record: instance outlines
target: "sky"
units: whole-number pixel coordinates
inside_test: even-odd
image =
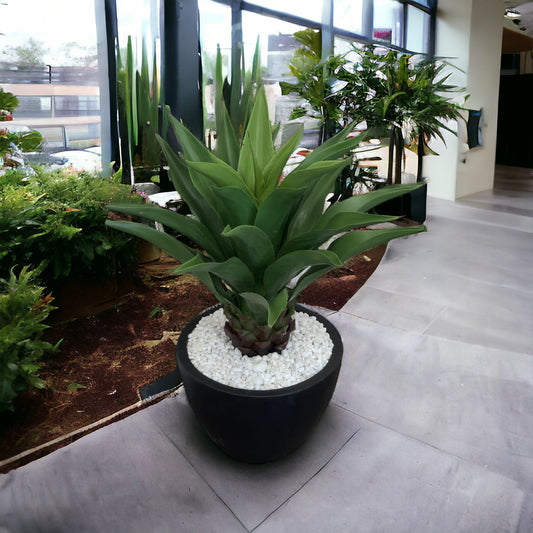
[[[50,48],[52,52],[60,47],[62,43],[77,42],[84,46],[96,46],[96,36],[94,6],[93,0],[53,0],[45,2],[41,0],[0,0],[0,32],[4,34],[0,36],[0,51],[7,47],[21,45],[30,37],[43,42],[46,48]]]

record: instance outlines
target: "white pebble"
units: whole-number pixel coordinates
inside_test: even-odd
[[[281,354],[274,353],[263,356],[245,357],[234,347],[224,331],[225,317],[221,308],[201,320],[189,336],[188,343],[189,358],[195,367],[206,376],[218,382],[231,386],[244,389],[265,390],[282,388],[301,382],[313,376],[325,366],[332,354],[333,344],[324,326],[313,316],[300,312],[295,313],[295,329],[291,334],[287,347]]]

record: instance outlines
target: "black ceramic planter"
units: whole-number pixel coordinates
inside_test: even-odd
[[[401,196],[382,203],[375,207],[376,213],[384,215],[403,216],[408,219],[423,224],[426,218],[427,188],[427,182],[423,186]]]
[[[250,463],[260,463],[274,461],[289,454],[304,442],[321,417],[333,394],[341,365],[343,346],[339,333],[331,323],[319,314],[297,305],[295,309],[316,317],[326,328],[334,344],[332,356],[326,365],[320,372],[303,382],[285,388],[270,390],[245,390],[224,385],[212,380],[201,373],[193,366],[188,356],[187,345],[189,335],[203,317],[215,311],[219,306],[207,310],[188,324],[181,334],[176,349],[176,358],[188,401],[199,422],[216,445],[233,458]]]

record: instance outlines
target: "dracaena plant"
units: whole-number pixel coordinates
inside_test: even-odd
[[[299,144],[301,133],[297,134],[278,150],[274,149],[265,95],[262,88],[258,93],[242,145],[228,160],[236,162],[234,166],[217,157],[203,145],[176,119],[170,120],[183,149],[183,158],[173,152],[167,143],[160,140],[170,168],[170,176],[178,192],[191,209],[193,216],[189,217],[154,206],[139,206],[121,203],[108,205],[110,209],[161,223],[179,232],[198,245],[198,249],[190,247],[170,235],[143,224],[129,221],[107,221],[108,226],[145,238],[182,262],[176,273],[193,273],[206,284],[222,304],[227,319],[225,330],[235,346],[244,354],[251,355],[281,351],[286,345],[294,325],[294,306],[300,292],[311,282],[355,255],[392,239],[425,230],[424,226],[357,231],[353,230],[396,218],[365,213],[374,206],[410,190],[412,186],[391,187],[338,202],[324,211],[325,199],[332,192],[337,176],[350,159],[339,159],[359,144],[359,138],[348,138],[349,129],[340,132],[309,155],[280,183],[280,175],[289,157]]]

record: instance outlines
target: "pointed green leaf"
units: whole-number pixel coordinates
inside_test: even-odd
[[[170,255],[183,263],[195,256],[196,252],[173,237],[166,233],[159,231],[144,224],[127,221],[122,221],[106,220],[105,224],[109,227],[131,234],[147,241],[162,249]]]
[[[257,209],[253,201],[248,194],[240,188],[230,187],[212,188],[212,191],[216,199],[216,209],[220,216],[225,226],[229,226],[232,228],[243,225],[253,225],[257,213]]]
[[[250,225],[248,226],[239,226],[232,229],[225,229],[223,235],[233,244],[236,254],[250,269],[254,274],[257,280],[261,278],[265,268],[273,262],[275,258],[275,254],[273,246],[267,234],[262,230],[255,226]]]
[[[207,272],[215,275],[220,278],[238,293],[253,290],[255,283],[254,276],[248,267],[237,257],[232,257],[223,262],[214,262],[206,261],[203,257],[198,254],[190,260],[183,264],[172,272],[179,274],[186,273],[203,273]]]
[[[217,242],[213,237],[208,228],[199,221],[193,218],[182,215],[171,210],[157,206],[122,203],[112,203],[107,205],[108,210],[116,211],[144,218],[158,222],[186,236],[197,244],[216,260],[222,260],[223,254]]]
[[[268,108],[264,89],[262,86],[257,93],[255,102],[247,129],[243,138],[243,144],[240,155],[238,167],[239,173],[248,184],[251,190],[258,190],[255,177],[253,157],[256,157],[256,165],[260,168],[265,168],[274,155],[274,150],[272,141],[270,121],[268,114]],[[262,189],[261,183],[258,189]]]
[[[239,295],[245,302],[247,306],[252,314],[260,324],[268,324],[269,308],[269,304],[267,300],[261,295],[257,293],[253,292],[244,292]]]
[[[271,327],[275,324],[285,309],[286,311],[288,300],[288,293],[286,289],[283,289],[269,303],[268,316],[268,321],[267,326]]]
[[[303,135],[303,130],[304,129],[300,128],[274,155],[263,171],[263,188],[259,191],[258,200],[260,204],[271,192],[275,190],[278,185],[283,170],[288,160],[299,144]]]
[[[307,189],[303,200],[300,204],[291,222],[288,232],[289,237],[293,238],[314,226],[321,216],[325,208],[325,201],[329,193],[333,192],[335,182],[344,167],[349,164],[349,159],[338,161],[329,161],[317,162],[307,170],[315,169],[321,172],[321,178]]]
[[[327,227],[332,219],[340,213],[353,212],[365,212],[374,207],[386,201],[415,190],[424,185],[422,182],[417,184],[399,185],[393,185],[387,186],[375,191],[359,195],[355,195],[345,200],[336,203],[330,206],[324,214],[322,218],[318,223],[318,227]]]
[[[215,106],[216,128],[217,136],[215,148],[215,154],[233,168],[236,169],[238,166],[240,149],[238,140],[221,93],[216,96]]]
[[[254,224],[258,227],[262,229],[269,237],[275,250],[278,250],[285,236],[288,224],[291,219],[293,213],[302,199],[302,191],[297,189],[277,188],[270,194],[260,206]]]
[[[206,202],[204,198],[194,186],[190,177],[189,172],[185,164],[166,142],[158,135],[158,139],[161,145],[166,159],[169,165],[169,176],[181,197],[187,204],[196,217],[210,230],[213,236],[220,235],[224,227],[221,222],[215,210]]]
[[[307,267],[318,265],[322,265],[341,266],[342,264],[337,255],[329,251],[319,250],[301,250],[288,253],[280,257],[267,267],[264,276],[264,285],[268,295],[275,295],[285,287],[294,277],[298,275]]]
[[[346,234],[340,237],[331,244],[328,249],[334,252],[343,262],[358,254],[382,244],[386,243],[393,239],[410,235],[426,231],[426,226],[416,226],[414,227],[370,230],[366,231],[354,231]]]

